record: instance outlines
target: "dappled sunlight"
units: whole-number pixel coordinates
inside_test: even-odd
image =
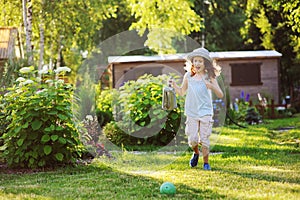
[[[100,162],[102,162],[109,166],[113,168],[117,167],[118,170],[131,173],[144,174],[147,172],[152,173],[156,173],[154,172],[159,171],[164,168],[170,164],[174,162],[182,156],[185,152],[174,152],[176,151],[170,152],[133,152],[127,151],[129,152],[125,152],[113,153],[114,159],[100,158],[96,159]]]
[[[227,135],[221,135],[218,141],[220,142],[218,143],[225,144],[229,144],[242,142],[243,141],[239,138]]]
[[[8,194],[1,191],[1,187],[0,190],[0,197],[3,197],[5,196],[5,199],[21,200],[26,199],[32,199],[45,200],[49,200],[54,199],[50,197],[46,197],[42,195],[37,195],[30,193],[32,194],[20,194],[22,195],[18,194],[10,193]],[[3,198],[0,198],[1,199]]]
[[[290,172],[294,173],[294,170],[286,169],[282,169],[274,167],[268,166],[249,166],[245,168],[247,169],[257,171],[275,172],[284,172],[282,173]]]

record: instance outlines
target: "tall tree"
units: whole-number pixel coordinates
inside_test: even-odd
[[[296,94],[296,88],[300,88],[300,29],[299,13],[300,13],[300,0],[291,1],[271,0],[254,0],[252,1],[248,1],[246,11],[247,19],[245,22],[245,27],[242,32],[248,48],[257,49],[274,49],[283,54],[280,67],[281,91],[282,96],[291,95],[293,100]]]
[[[39,15],[40,22],[39,26],[40,38],[40,47],[39,45],[40,49],[39,49],[40,51],[39,56],[39,60],[38,69],[41,70],[43,65],[44,65],[44,57],[45,41],[45,33],[44,22],[44,18],[45,12],[44,14],[44,9],[41,9],[40,12],[40,17]],[[45,1],[46,0],[41,0],[41,4],[40,4],[42,8],[44,7]]]
[[[113,0],[87,0],[89,1],[81,0],[75,1],[69,0],[57,1],[27,0],[23,0],[24,6],[26,6],[24,15],[24,19],[22,22],[22,1],[16,0],[12,0],[8,1],[0,1],[0,10],[4,10],[6,12],[0,14],[0,26],[18,26],[23,23],[28,33],[32,27],[31,44],[29,44],[27,39],[27,48],[34,47],[34,52],[40,52],[40,54],[34,53],[35,60],[40,60],[40,63],[46,62],[54,61],[55,64],[59,57],[56,55],[62,55],[58,52],[61,51],[69,66],[74,69],[78,66],[81,60],[80,50],[85,50],[92,51],[95,46],[94,43],[94,39],[97,31],[103,26],[102,21],[107,18],[114,17],[116,10]],[[27,21],[32,21],[32,26],[28,28]],[[32,17],[27,18],[29,13]],[[34,9],[30,9],[31,5]],[[28,8],[29,8],[30,12],[27,12]],[[31,2],[29,5],[27,1]]]
[[[128,5],[131,11],[131,13],[137,21],[131,24],[130,29],[134,29],[138,31],[141,36],[148,30],[146,45],[155,51],[159,53],[173,53],[176,51],[172,45],[172,39],[181,37],[184,35],[189,35],[193,31],[199,31],[202,23],[200,16],[198,16],[192,8],[194,5],[192,1],[186,0],[150,0],[127,0]]]
[[[31,65],[33,64],[33,57],[32,40],[32,1],[30,0],[22,0],[23,14],[24,25],[25,29],[26,37],[26,54],[28,58],[28,64]]]
[[[190,36],[210,50],[215,51],[240,50],[244,48],[243,44],[243,40],[241,36],[240,29],[244,26],[244,22],[246,19],[244,12],[246,5],[246,0],[202,0],[198,1],[195,1],[195,6],[194,8],[195,12],[203,18],[204,27],[202,28],[200,32],[193,32]]]

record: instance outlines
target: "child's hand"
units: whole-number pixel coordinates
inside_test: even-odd
[[[174,80],[173,79],[169,79],[168,81],[168,85],[171,87],[174,87]]]
[[[207,89],[213,89],[214,85],[212,81],[210,80],[205,80],[205,82]]]

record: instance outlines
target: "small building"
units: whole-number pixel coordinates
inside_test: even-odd
[[[1,78],[4,70],[5,63],[9,60],[17,58],[23,57],[23,52],[22,52],[20,39],[18,29],[14,27],[0,27],[0,76]]]
[[[257,100],[257,93],[259,93],[267,98],[274,99],[276,103],[280,102],[279,91],[279,71],[280,59],[282,55],[278,52],[273,50],[264,50],[260,51],[239,51],[217,52],[211,52],[210,55],[222,69],[223,81],[232,100],[239,98],[242,91],[246,94],[250,94],[250,99]],[[140,76],[146,73],[156,75],[168,73],[176,73],[182,76],[185,72],[185,60],[186,54],[175,54],[177,55],[151,56],[112,56],[108,58],[109,66],[112,76],[112,86],[116,88],[120,87],[125,82],[129,80],[135,80]]]

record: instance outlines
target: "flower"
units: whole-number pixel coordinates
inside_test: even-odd
[[[43,70],[39,70],[38,73],[41,74],[47,74],[48,73],[48,69],[41,69]]]
[[[248,93],[247,93],[245,101],[248,102],[249,102],[250,98],[250,94]]]
[[[24,74],[32,72],[34,69],[34,67],[32,66],[28,67],[24,67],[19,70],[20,72],[20,73]]]
[[[93,116],[91,115],[87,115],[86,118],[87,120],[92,121],[93,120]]]
[[[49,91],[47,89],[43,89],[38,91],[37,90],[36,94],[40,94],[41,93]]]
[[[16,82],[24,82],[26,79],[22,77],[20,77],[16,79]]]
[[[64,80],[59,79],[57,82],[57,83],[62,84],[64,83]]]
[[[41,82],[43,80],[39,77],[35,77],[37,78],[35,79],[37,82]]]
[[[53,83],[53,80],[49,79],[44,82],[46,83]]]
[[[34,83],[34,81],[33,81],[29,79],[20,83],[20,86],[25,86],[25,85]]]
[[[65,66],[66,67],[59,67],[55,70],[53,71],[58,74],[58,73],[63,72],[69,72],[72,70],[70,68]]]
[[[244,101],[244,91],[242,90],[240,94],[240,99],[243,99]]]

